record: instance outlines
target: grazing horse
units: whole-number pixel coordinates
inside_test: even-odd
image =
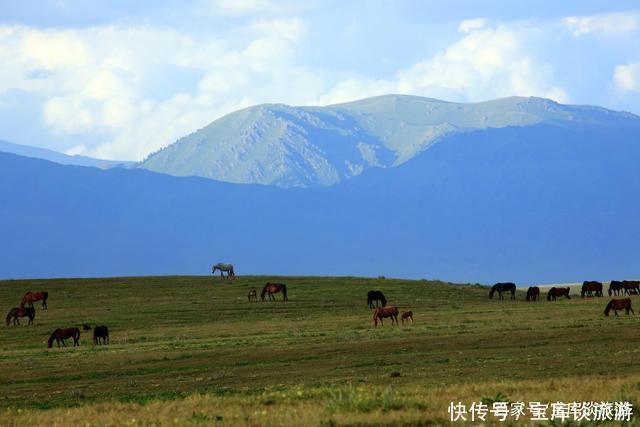
[[[73,327],[75,328],[70,328],[62,329],[58,328],[52,333],[48,340],[48,348],[51,348],[54,340],[57,342],[58,347],[60,347],[60,341],[66,347],[65,339],[73,338],[74,342],[74,347],[80,345],[79,338],[80,340],[80,329]]]
[[[387,307],[378,307],[374,309],[373,320],[375,328],[379,320],[381,325],[383,325],[383,318],[390,317],[392,321],[392,326],[395,319],[396,326],[398,323],[397,317],[398,313],[398,309],[394,306]]]
[[[44,291],[39,292],[27,292],[23,297],[21,301],[21,308],[28,304],[31,307],[33,307],[33,302],[36,301],[42,300],[42,308],[47,309],[48,292]]]
[[[412,324],[413,322],[413,315],[412,311],[408,311],[403,313],[402,312],[401,319],[404,326],[404,324],[405,321],[406,319],[408,324],[410,318]]]
[[[94,345],[100,344],[100,338],[102,338],[102,344],[105,345],[109,343],[109,334],[108,327],[103,325],[104,326],[96,326],[93,331],[93,341]]]
[[[603,297],[603,287],[602,283],[595,281],[584,281],[582,287],[581,292],[581,296],[583,299],[586,295],[592,297],[594,291],[596,297]]]
[[[567,299],[571,299],[569,295],[570,289],[569,287],[563,288],[559,288],[553,287],[548,291],[547,300],[549,301],[553,300],[555,301],[557,297],[562,296],[566,296]]]
[[[612,299],[607,305],[604,312],[605,316],[609,316],[610,310],[614,310],[615,315],[618,316],[617,310],[625,309],[628,316],[630,311],[635,314],[631,306],[631,298],[625,298],[623,299]]]
[[[498,292],[499,299],[504,300],[503,292],[511,292],[511,298],[509,299],[515,300],[516,284],[509,282],[503,283],[496,283],[491,289],[489,294],[489,298],[492,299],[495,292]]]
[[[261,294],[261,298],[263,302],[265,300],[265,296],[268,292],[269,300],[275,300],[274,294],[279,292],[283,292],[283,301],[288,301],[287,293],[287,289],[285,284],[273,283],[268,282],[263,288]]]
[[[608,292],[609,296],[616,295],[616,296],[622,293],[623,293],[624,290],[622,281],[611,281],[609,287]]]
[[[33,324],[33,320],[35,316],[35,309],[32,307],[25,307],[27,308],[22,307],[18,308],[19,307],[13,307],[9,312],[6,318],[6,325],[9,326],[10,324],[11,318],[13,318],[13,325],[19,325],[20,323],[18,317],[29,317],[29,321],[28,324]]]
[[[253,289],[253,288],[249,290],[248,295],[248,301],[251,302],[257,302],[257,293],[256,289]]]
[[[626,295],[636,294],[640,294],[640,281],[633,280],[635,281],[623,280],[622,283],[623,288]]]
[[[231,278],[235,280],[235,275],[234,268],[232,264],[220,263],[218,263],[212,266],[212,274],[215,274],[215,271],[218,270],[220,271],[221,279],[223,280],[227,280]],[[224,274],[226,271],[227,275],[225,279]]]
[[[539,298],[540,290],[538,286],[533,286],[528,288],[526,296],[526,301],[535,301],[539,300]]]
[[[374,300],[377,308],[381,303],[382,307],[385,307],[387,303],[386,297],[384,295],[381,291],[369,291],[367,295],[367,302],[369,306],[369,308],[374,308],[373,304]]]

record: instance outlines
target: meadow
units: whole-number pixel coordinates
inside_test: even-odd
[[[5,315],[27,290],[48,290],[48,311],[36,304],[35,325],[0,327],[0,426],[41,425],[401,425],[411,426],[449,424],[449,402],[497,401],[619,401],[640,402],[640,349],[637,316],[604,317],[603,310],[609,298],[581,298],[575,291],[571,300],[524,302],[524,292],[518,290],[517,301],[487,299],[488,288],[477,284],[457,285],[437,281],[335,277],[267,277],[239,276],[235,282],[222,282],[219,277],[183,276],[0,281],[0,307]],[[84,323],[109,326],[111,343],[107,346],[93,346],[90,332],[82,331],[80,347],[46,349],[47,336],[57,327],[80,326]],[[383,327],[374,328],[366,301],[367,290],[382,290],[391,304],[414,312],[414,324],[394,326],[386,318]],[[289,302],[282,301],[249,303],[246,294],[252,286],[260,290],[266,281],[287,283]],[[632,297],[636,310],[640,310],[637,297]]]

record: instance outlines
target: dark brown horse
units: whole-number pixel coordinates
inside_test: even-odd
[[[581,293],[581,297],[583,298],[586,296],[592,297],[594,292],[596,297],[603,297],[603,287],[602,283],[595,281],[584,281],[582,286]]]
[[[631,298],[625,298],[623,299],[612,299],[607,305],[604,312],[605,316],[609,316],[609,311],[614,310],[615,315],[618,316],[617,310],[626,310],[626,314],[629,315],[629,311],[635,314],[631,306]]]
[[[248,301],[251,302],[257,302],[257,293],[256,289],[250,289],[248,293]]]
[[[640,294],[640,281],[632,280],[634,281],[627,280],[623,280],[622,285],[626,296],[627,295],[636,294]]]
[[[393,306],[386,307],[378,307],[374,309],[373,320],[375,327],[380,320],[380,324],[383,325],[383,318],[391,317],[392,323],[393,326],[394,319],[397,326],[398,322],[397,318],[398,314],[398,309]]]
[[[93,341],[94,345],[100,344],[100,340],[102,337],[102,344],[104,344],[105,345],[109,343],[109,334],[108,327],[106,326],[96,326],[93,331]]]
[[[21,301],[21,307],[28,305],[33,308],[33,302],[37,301],[42,300],[42,308],[47,309],[48,292],[44,291],[39,292],[27,292],[23,297]]]
[[[369,291],[367,295],[367,302],[369,306],[369,308],[374,308],[373,304],[375,300],[375,306],[378,307],[380,303],[382,307],[385,307],[387,303],[386,297],[384,295],[381,291]]]
[[[622,294],[624,291],[623,286],[623,282],[621,281],[611,281],[609,287],[608,292],[609,296]]]
[[[557,297],[564,296],[566,296],[567,299],[571,299],[569,295],[570,289],[569,287],[563,288],[559,288],[553,287],[548,291],[547,300],[549,301],[553,300],[555,301]]]
[[[283,292],[283,301],[288,301],[287,292],[287,288],[285,284],[273,283],[268,282],[264,287],[261,293],[261,298],[263,302],[265,300],[265,296],[268,292],[269,300],[275,300],[274,294],[279,292]]]
[[[538,286],[532,286],[528,288],[526,296],[526,301],[535,301],[539,300],[539,298],[540,290]]]
[[[51,334],[48,340],[48,348],[51,348],[54,340],[57,342],[58,347],[60,347],[60,341],[66,347],[65,339],[73,338],[74,342],[74,347],[80,345],[79,338],[80,340],[80,329],[73,327],[75,328],[57,329]]]
[[[509,299],[515,300],[516,284],[509,282],[503,283],[496,283],[491,289],[489,294],[489,298],[492,299],[495,292],[498,292],[499,299],[504,300],[503,292],[511,292],[511,298]]]
[[[413,323],[413,315],[412,311],[409,311],[402,313],[401,318],[403,325],[406,319],[408,324],[409,320],[411,320],[411,323]]]
[[[33,320],[35,316],[35,309],[32,307],[13,307],[9,312],[6,318],[6,325],[9,326],[10,324],[11,318],[13,318],[13,325],[19,325],[20,323],[18,317],[29,317],[29,321],[28,324],[33,324]]]

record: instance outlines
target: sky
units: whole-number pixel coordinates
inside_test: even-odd
[[[477,102],[514,95],[547,97],[562,103],[599,105],[607,108],[640,114],[640,3],[636,1],[555,1],[455,0],[440,1],[326,0],[291,1],[283,0],[108,1],[60,0],[56,1],[0,0],[0,139],[64,152],[115,160],[142,160],[145,156],[235,110],[261,103],[283,103],[293,105],[325,105],[390,93],[410,94],[460,102]]]

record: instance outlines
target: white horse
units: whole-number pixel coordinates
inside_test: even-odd
[[[220,271],[221,277],[223,280],[231,278],[235,279],[235,277],[234,268],[232,264],[221,263],[217,263],[212,266],[212,274],[215,274],[215,271],[218,270]],[[225,279],[224,274],[226,271],[227,275]]]

